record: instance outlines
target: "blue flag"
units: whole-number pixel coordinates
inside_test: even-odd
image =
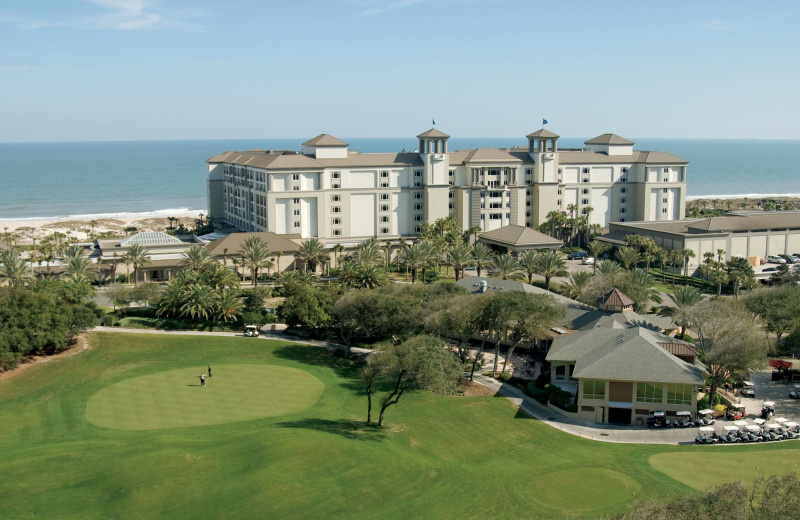
[[[548,122],[545,118],[544,120],[543,118],[542,123],[544,125],[548,124]]]
[[[435,119],[432,119],[432,123],[434,127],[436,123],[435,124]]]

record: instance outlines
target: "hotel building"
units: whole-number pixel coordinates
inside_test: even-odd
[[[589,215],[589,223],[607,227],[610,222],[681,220],[685,210],[687,161],[666,152],[635,151],[633,142],[609,133],[586,141],[584,149],[558,149],[558,135],[543,129],[527,135],[528,147],[448,150],[448,135],[434,128],[418,135],[419,148],[413,152],[389,153],[359,153],[348,149],[348,144],[325,133],[302,144],[302,152],[266,150],[226,152],[208,159],[208,216],[247,231],[268,231],[280,234],[299,233],[303,238],[317,237],[326,241],[360,240],[370,237],[388,240],[419,235],[422,224],[453,215],[464,230],[474,226],[488,232],[508,225],[535,227],[546,221],[548,213],[557,210]]]

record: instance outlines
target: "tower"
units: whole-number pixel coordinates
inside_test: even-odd
[[[425,213],[426,220],[431,223],[440,218],[446,218],[449,214],[448,202],[449,198],[449,157],[447,149],[448,140],[450,136],[434,128],[433,128],[418,135],[419,143],[419,156],[423,163],[423,178]]]
[[[528,152],[534,163],[534,187],[532,195],[533,217],[533,226],[538,226],[547,220],[547,214],[552,211],[560,211],[562,207],[558,191],[560,181],[558,173],[558,167],[559,163],[557,141],[560,136],[543,128],[526,136],[528,140]]]

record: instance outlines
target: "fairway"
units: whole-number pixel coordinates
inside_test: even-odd
[[[664,453],[651,456],[650,463],[658,470],[696,489],[701,490],[732,480],[732,476],[748,484],[760,476],[771,475],[781,475],[795,471],[800,459],[800,453],[793,449],[767,449],[767,445],[754,445],[750,449],[742,450],[720,447],[693,453]],[[772,448],[780,447],[773,444]]]
[[[118,382],[99,391],[89,398],[86,410],[86,420],[100,427],[128,430],[148,430],[221,424],[287,414],[303,410],[313,405],[324,391],[324,383],[308,373],[294,368],[265,365],[215,365],[205,387],[200,387],[199,374],[205,372],[206,366],[200,366],[145,375]]]
[[[191,517],[253,519],[382,519],[599,518],[624,509],[637,499],[667,500],[725,481],[752,479],[754,466],[779,474],[800,458],[800,443],[721,447],[634,445],[596,442],[568,435],[518,411],[506,398],[445,396],[411,390],[387,411],[385,428],[365,425],[367,403],[358,361],[343,360],[325,349],[273,340],[215,336],[91,333],[88,350],[34,366],[0,382],[0,486],[3,518],[79,519],[130,518],[186,519]],[[214,376],[201,389],[198,376],[211,362]],[[374,397],[373,417],[389,386],[381,386]]]

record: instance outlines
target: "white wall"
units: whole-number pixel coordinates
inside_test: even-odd
[[[378,185],[376,181],[377,175],[377,171],[351,171],[346,175],[347,182],[343,183],[343,189],[351,188],[355,189],[364,188],[373,188]]]
[[[350,236],[359,237],[372,236],[376,236],[376,194],[373,193],[369,194],[352,194],[350,198]]]
[[[274,173],[271,174],[270,189],[272,191],[291,191],[291,184],[292,174],[278,174]]]
[[[606,167],[600,167],[596,166],[591,169],[591,182],[596,183],[608,183],[612,182],[613,167],[610,166]]]
[[[392,218],[395,228],[395,233],[402,235],[410,234],[413,229],[411,226],[409,215],[412,213],[409,210],[411,202],[409,192],[393,193],[390,202],[391,206]]]
[[[579,167],[562,167],[562,184],[573,184],[579,182]]]
[[[300,233],[303,238],[318,237],[318,222],[317,199],[316,197],[304,197],[300,199],[301,219],[301,226]],[[297,232],[296,228],[292,228]]]
[[[591,189],[590,205],[592,206],[593,210],[589,216],[590,224],[598,224],[605,227],[611,219],[611,187],[596,187]]]
[[[313,173],[301,173],[299,183],[301,191],[314,191],[320,189],[319,178],[321,174]]]
[[[275,199],[275,209],[274,232],[280,234],[293,233],[297,231],[291,230],[292,214],[292,199]]]

